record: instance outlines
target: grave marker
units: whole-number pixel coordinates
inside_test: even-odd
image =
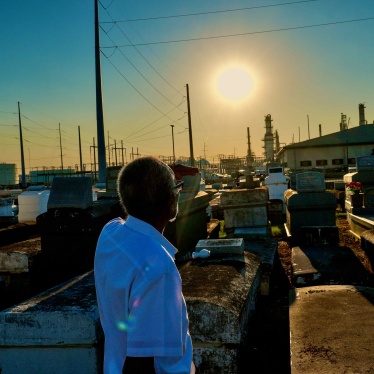
[[[323,174],[319,172],[304,172],[302,173],[298,173],[296,176],[296,188],[297,192],[324,192],[325,190],[325,181],[324,174]]]

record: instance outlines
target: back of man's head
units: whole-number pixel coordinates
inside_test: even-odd
[[[117,181],[117,188],[121,203],[126,213],[151,224],[157,220],[169,207],[171,199],[173,195],[173,188],[175,184],[175,178],[172,169],[167,165],[161,161],[153,157],[141,157],[124,166],[119,173]]]

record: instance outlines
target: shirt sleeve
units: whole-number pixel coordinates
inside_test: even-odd
[[[181,289],[181,282],[177,272],[166,272],[155,278],[150,277],[146,274],[142,276],[140,281],[133,285],[131,292],[127,328],[127,355],[135,357],[147,357],[151,356],[155,357],[159,356],[166,357],[181,357],[184,353],[184,341],[182,341],[182,307],[183,299]]]

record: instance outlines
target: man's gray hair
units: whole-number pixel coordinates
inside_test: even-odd
[[[121,204],[124,208],[125,212],[148,223],[154,222],[165,210],[169,205],[174,193],[175,179],[174,173],[170,167],[163,162],[153,157],[141,157],[124,166],[119,173],[117,181],[117,189]]]

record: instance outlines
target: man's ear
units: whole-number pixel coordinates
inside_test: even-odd
[[[173,219],[175,219],[176,216],[178,211],[178,204],[179,196],[172,193],[169,199],[168,200],[168,216],[169,216],[168,220]]]

